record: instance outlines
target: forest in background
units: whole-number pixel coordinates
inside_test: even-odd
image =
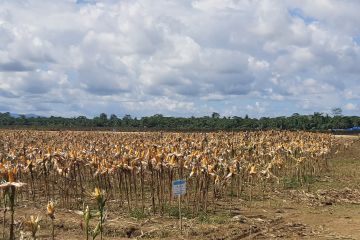
[[[251,118],[247,116],[241,117],[236,116],[228,117],[222,116],[214,111],[210,116],[196,117],[169,117],[158,114],[138,118],[127,115],[120,117],[114,114],[108,115],[103,113],[93,118],[82,116],[68,118],[64,117],[57,117],[53,116],[49,117],[18,115],[14,116],[8,112],[4,113],[0,113],[0,127],[5,128],[30,128],[52,130],[68,129],[99,130],[133,130],[140,131],[157,130],[190,131],[202,131],[223,130],[228,131],[251,130],[265,130],[269,129],[280,130],[319,130],[324,131],[338,129],[345,129],[360,126],[360,116],[343,116],[340,111],[333,111],[332,115],[316,112],[311,115],[302,115],[295,113],[290,116],[271,117]]]

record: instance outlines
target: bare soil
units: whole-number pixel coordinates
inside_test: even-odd
[[[189,213],[184,213],[182,234],[179,228],[179,220],[169,212],[163,216],[158,216],[135,214],[121,214],[113,209],[108,213],[107,219],[104,229],[104,239],[126,239],[130,238],[137,239],[205,239],[222,240],[239,239],[360,239],[360,141],[355,137],[345,137],[344,141],[350,141],[348,148],[340,151],[329,160],[330,167],[328,172],[319,177],[306,186],[273,192],[264,199],[255,199],[250,205],[248,201],[234,199],[233,203],[219,201],[216,208],[212,209],[208,213],[192,218]],[[74,210],[56,209],[55,229],[56,239],[86,239],[82,230],[83,225],[81,216]],[[37,239],[50,239],[51,225],[50,219],[45,215],[45,206],[30,207],[22,203],[16,210],[17,239],[20,239],[20,229],[23,233],[23,239],[29,239],[24,222],[31,215],[40,215],[42,219],[40,229],[37,235]],[[0,224],[4,223],[1,216]]]

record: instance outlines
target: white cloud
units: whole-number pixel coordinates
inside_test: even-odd
[[[255,102],[255,104],[251,105],[247,105],[246,108],[248,111],[257,113],[261,113],[261,114],[265,112],[266,110],[266,108],[267,104],[265,103]]]
[[[351,111],[358,110],[358,106],[355,104],[351,103],[347,103],[344,107],[346,110]]]
[[[354,39],[360,36],[359,15],[360,2],[353,0],[285,1],[183,0],[160,0],[155,3],[149,0],[99,1],[82,1],[78,5],[75,0],[45,1],[35,0],[2,0],[0,4],[0,98],[3,103],[12,103],[14,111],[64,115],[81,114],[92,115],[103,112],[123,114],[127,112],[138,115],[158,113],[177,115],[206,114],[210,111],[243,115],[243,109],[267,115],[285,113],[284,105],[296,112],[322,111],[337,106],[347,106],[350,114],[360,114],[358,107],[349,107],[346,99],[351,99],[353,106],[359,106],[360,87],[358,87],[360,58],[360,45]],[[239,109],[230,105],[247,99]]]

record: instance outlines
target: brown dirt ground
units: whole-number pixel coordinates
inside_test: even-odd
[[[193,218],[184,218],[182,235],[179,229],[179,222],[177,218],[168,216],[146,216],[140,219],[112,211],[108,215],[105,227],[104,239],[126,239],[130,238],[137,239],[203,239],[224,240],[247,239],[360,239],[360,142],[357,137],[344,137],[345,141],[355,141],[349,148],[338,153],[330,159],[330,170],[309,186],[290,190],[285,190],[269,195],[267,199],[255,200],[250,207],[246,201],[234,201],[230,212],[229,203],[218,202],[216,208],[212,209],[209,214]],[[81,230],[81,217],[74,211],[57,209],[55,225],[56,239],[86,239]],[[25,218],[46,211],[44,207],[30,207],[23,204],[17,207],[15,219],[19,229],[25,229],[21,225]],[[41,228],[38,233],[38,239],[50,239],[50,220],[42,213]],[[3,234],[0,230],[0,239]],[[20,231],[17,235],[19,240]],[[2,226],[2,216],[0,222]]]

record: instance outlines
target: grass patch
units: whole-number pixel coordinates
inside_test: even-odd
[[[303,178],[304,183],[307,184],[312,184],[316,182],[317,178],[314,176],[309,175],[305,175]]]
[[[168,215],[170,217],[179,218],[179,209],[177,205],[165,205],[164,210],[164,214]],[[181,210],[182,217],[189,218],[187,219],[193,218],[193,214],[191,210],[190,209],[186,207],[182,207]]]
[[[283,184],[285,189],[297,189],[307,184],[312,184],[316,182],[316,176],[306,175],[302,177],[301,182],[296,176],[288,177],[283,178]]]
[[[134,218],[138,220],[149,218],[150,214],[150,213],[144,210],[144,211],[139,208],[135,208],[137,209],[133,209],[130,213],[130,217]]]
[[[224,224],[229,220],[230,216],[229,214],[210,215],[204,212],[200,212],[202,213],[199,213],[196,219],[201,223],[212,224]]]

